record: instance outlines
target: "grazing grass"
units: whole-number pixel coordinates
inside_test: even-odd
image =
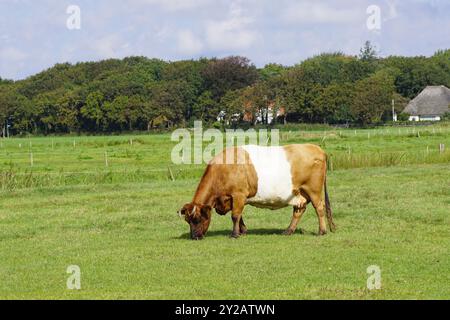
[[[32,138],[3,140],[0,151],[1,192],[0,206],[0,298],[97,299],[415,299],[450,299],[450,293],[450,163],[447,153],[437,154],[435,158],[412,158],[419,151],[435,152],[440,142],[450,148],[448,129],[438,127],[418,136],[407,132],[397,135],[374,131],[369,139],[365,130],[326,132],[319,132],[282,132],[282,143],[313,142],[322,144],[333,159],[335,170],[329,173],[329,189],[338,231],[323,237],[316,237],[318,226],[314,211],[309,208],[299,226],[304,232],[288,237],[280,235],[290,222],[291,212],[290,208],[274,211],[246,207],[244,216],[250,233],[236,240],[230,239],[231,217],[215,215],[205,241],[188,241],[188,225],[177,217],[176,212],[182,204],[190,200],[204,166],[172,167],[175,181],[171,181],[167,167],[170,163],[171,137],[166,134],[146,136]],[[366,288],[367,268],[372,265],[381,267],[382,289],[370,291]],[[81,290],[67,290],[68,265],[78,265],[81,269]],[[371,160],[364,155],[401,152],[415,160]],[[31,169],[26,153],[33,150],[34,164]],[[348,147],[355,158],[354,163],[345,161],[349,155]],[[108,168],[104,163],[104,150],[109,156]]]

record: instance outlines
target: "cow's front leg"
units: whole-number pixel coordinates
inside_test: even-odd
[[[283,232],[284,235],[290,235],[294,234],[297,228],[297,226],[300,220],[306,209],[308,201],[303,197],[299,197],[299,199],[298,203],[293,209],[293,216],[290,224],[288,228],[288,229]]]
[[[231,236],[233,238],[237,238],[240,236],[241,232],[241,226],[245,226],[245,225],[242,220],[242,216],[243,210],[245,205],[246,197],[242,195],[233,195],[232,199],[233,199],[232,219],[233,223],[233,230]]]

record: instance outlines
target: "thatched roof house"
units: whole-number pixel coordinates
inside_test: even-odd
[[[427,86],[421,93],[408,104],[404,111],[406,113],[410,115],[409,121],[439,121],[445,113],[449,112],[450,98],[450,89],[444,86]]]

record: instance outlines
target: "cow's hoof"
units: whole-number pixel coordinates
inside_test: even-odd
[[[240,232],[241,235],[246,235],[248,232],[248,230],[246,229],[241,229]]]
[[[240,234],[234,233],[235,232],[231,233],[230,238],[236,239],[240,237]]]
[[[327,231],[326,233],[326,230],[319,230],[318,236],[322,236],[326,235]]]
[[[285,230],[282,234],[282,235],[289,236],[290,236],[295,233],[295,231],[290,229]]]

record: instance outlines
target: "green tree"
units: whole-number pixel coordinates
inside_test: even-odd
[[[281,64],[271,63],[270,64],[266,64],[263,68],[259,70],[260,76],[262,80],[266,81],[274,77],[280,76],[284,72],[288,69]]]
[[[353,94],[352,90],[353,86],[351,83],[339,84],[335,83],[323,88],[320,94],[313,98],[313,105],[317,112],[316,118],[321,120],[326,123],[348,123],[353,121],[350,110],[352,102]]]
[[[105,120],[105,111],[103,107],[104,101],[104,95],[100,92],[97,91],[90,93],[87,97],[85,105],[80,109],[80,112],[83,117],[92,122],[95,123],[96,129],[104,128]]]
[[[76,92],[72,90],[64,93],[60,98],[58,102],[59,107],[58,114],[58,122],[63,132],[70,132],[79,131],[81,128],[80,110],[82,106],[82,102],[79,96]]]
[[[355,86],[354,96],[351,107],[351,113],[356,122],[363,126],[373,124],[381,121],[383,115],[390,110],[393,93],[395,89],[393,77],[383,71],[380,71],[368,78],[358,81]]]
[[[220,101],[221,97],[229,90],[235,90],[244,88],[256,82],[259,77],[258,71],[254,65],[250,63],[248,58],[236,56],[233,56],[221,59],[212,59],[205,68],[202,73],[204,80],[205,90],[211,91],[214,101]]]
[[[366,41],[364,45],[360,50],[359,58],[364,61],[366,61],[370,62],[376,60],[378,55],[376,48],[372,45],[370,41]]]
[[[239,115],[239,119],[243,111],[254,112],[254,110],[245,110],[245,99],[244,88],[239,90],[233,90],[227,91],[225,95],[221,99],[220,106],[224,107],[220,110],[225,112],[225,122],[230,123],[235,117],[235,115]]]
[[[208,122],[215,121],[220,111],[217,103],[212,97],[212,93],[209,91],[204,91],[198,98],[193,108],[193,115],[195,119],[207,121]]]

